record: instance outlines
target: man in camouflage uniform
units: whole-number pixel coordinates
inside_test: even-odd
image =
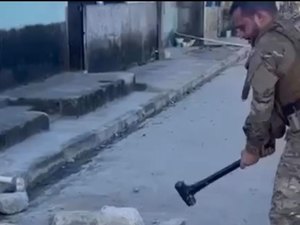
[[[278,15],[275,2],[245,2],[233,2],[230,11],[238,36],[248,40],[252,46],[252,51],[246,64],[247,74],[242,95],[242,100],[246,100],[251,86],[252,92],[251,110],[245,122],[243,129],[246,136],[246,145],[241,154],[241,168],[253,165],[262,158],[272,154],[275,150],[275,140],[281,138],[286,134],[286,146],[277,170],[272,201],[272,206],[270,214],[270,220],[272,225],[300,225],[300,174],[299,170],[300,166],[300,32],[293,22],[293,18],[285,20]]]

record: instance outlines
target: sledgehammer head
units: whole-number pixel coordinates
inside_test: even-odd
[[[192,206],[196,204],[196,200],[193,193],[192,194],[190,186],[188,186],[182,181],[180,181],[175,184],[175,188],[183,200],[188,206]]]

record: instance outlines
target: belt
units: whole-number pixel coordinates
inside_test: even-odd
[[[290,115],[294,113],[296,112],[294,111],[300,111],[300,99],[296,101],[296,102],[288,104],[288,105],[282,107],[283,113],[286,118]]]
[[[282,108],[283,113],[286,120],[287,124],[293,132],[299,132],[300,130],[300,100],[298,100],[293,103],[287,105],[283,107]]]

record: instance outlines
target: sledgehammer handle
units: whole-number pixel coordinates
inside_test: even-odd
[[[0,176],[0,183],[9,183],[9,184],[13,182],[13,177]]]
[[[217,172],[202,180],[192,185],[191,184],[190,190],[191,194],[195,194],[210,184],[222,177],[239,168],[240,166],[240,160],[238,160],[224,168]]]

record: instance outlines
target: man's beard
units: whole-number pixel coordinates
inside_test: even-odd
[[[255,25],[252,38],[248,39],[249,45],[250,43],[253,48],[255,43],[255,42],[260,32],[259,27],[256,25]]]

